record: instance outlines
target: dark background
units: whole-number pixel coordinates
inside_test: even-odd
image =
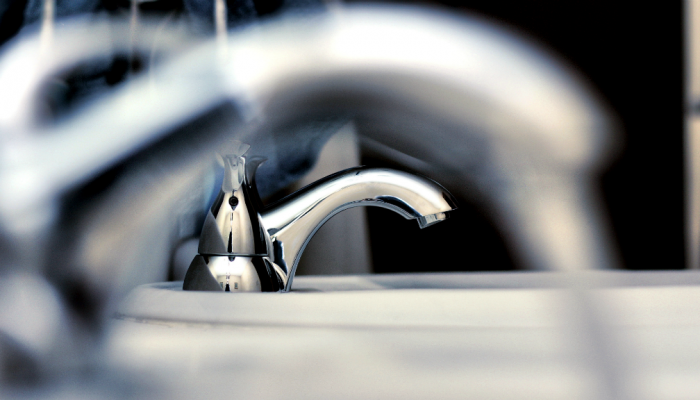
[[[683,8],[681,2],[654,2],[647,6],[637,2],[530,0],[524,1],[484,0],[455,2],[408,2],[412,4],[430,4],[456,12],[482,16],[523,34],[545,46],[579,70],[602,95],[621,122],[625,144],[621,156],[603,173],[601,184],[625,269],[679,269],[685,267],[684,224],[683,83]],[[461,203],[462,207],[453,219],[425,230],[416,230],[414,221],[405,221],[385,210],[368,209],[375,272],[465,270],[464,261],[455,262],[454,254],[464,254],[469,262],[466,268],[476,270],[499,270],[516,268],[499,235],[479,209]],[[381,166],[382,161],[365,156],[362,163]]]

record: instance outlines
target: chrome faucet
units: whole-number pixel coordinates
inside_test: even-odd
[[[340,211],[359,206],[375,206],[393,210],[407,219],[416,219],[421,229],[445,220],[456,207],[456,201],[448,191],[433,181],[403,172],[388,169],[357,167],[338,172],[318,181],[263,209],[255,185],[255,170],[265,159],[254,157],[247,162],[245,154],[250,146],[237,142],[230,154],[221,157],[225,169],[221,190],[206,216],[200,239],[198,253],[190,265],[183,283],[183,290],[239,292],[260,291],[289,291],[302,253],[311,238],[324,223]]]

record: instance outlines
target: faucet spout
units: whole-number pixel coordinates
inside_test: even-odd
[[[407,219],[416,219],[421,229],[449,218],[449,212],[457,208],[453,196],[440,185],[431,180],[395,170],[359,167],[345,170],[329,176],[304,188],[267,208],[260,214],[272,242],[274,253],[274,262],[287,271],[287,280],[284,291],[289,291],[301,255],[312,236],[328,220],[336,214],[349,208],[360,206],[374,206],[386,208],[396,212]]]

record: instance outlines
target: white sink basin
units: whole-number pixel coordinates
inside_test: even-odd
[[[240,294],[183,292],[178,282],[147,285],[135,289],[120,307],[107,348],[111,364],[145,374],[164,389],[164,396],[198,398],[409,398],[588,399],[600,397],[599,375],[587,361],[585,337],[580,334],[580,321],[571,292],[557,287],[557,274],[519,273],[376,275],[332,277],[296,277],[292,293],[250,293]],[[700,299],[700,273],[684,271],[657,273],[624,272],[590,273],[591,279],[615,280],[616,287],[593,290],[590,295],[609,342],[617,348],[615,368],[619,369],[623,389],[630,399],[698,399],[700,393],[700,313],[696,312]]]

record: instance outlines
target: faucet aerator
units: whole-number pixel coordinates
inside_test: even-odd
[[[449,214],[446,212],[441,212],[417,218],[420,229],[423,229],[429,226],[436,224],[445,220],[449,218]]]

